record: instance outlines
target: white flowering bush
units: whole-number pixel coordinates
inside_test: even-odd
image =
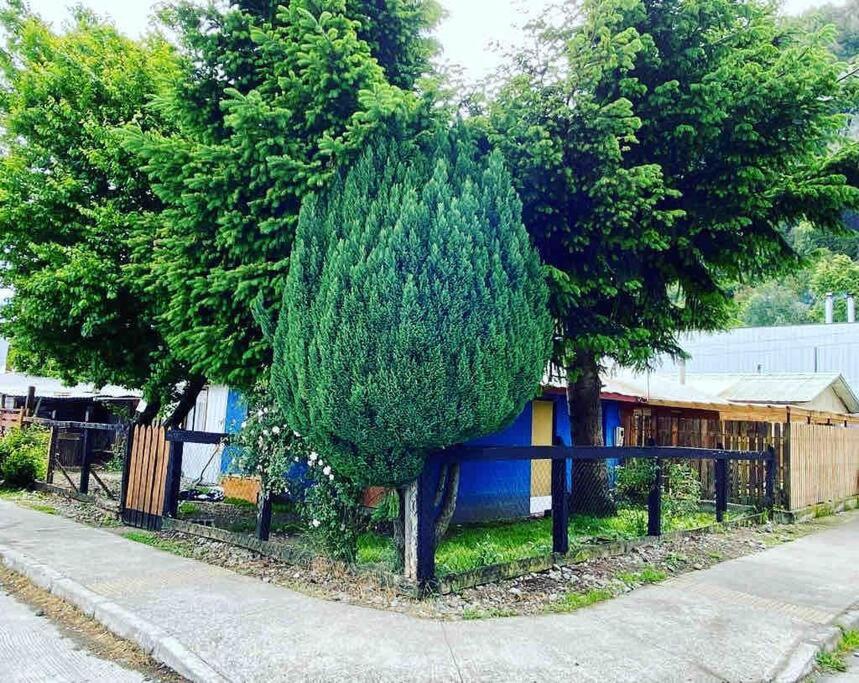
[[[367,523],[361,502],[363,488],[334,472],[330,463],[314,451],[309,451],[304,461],[306,468],[303,475],[306,485],[299,507],[303,518],[308,526],[308,532],[318,547],[334,559],[352,563],[356,557],[358,536]]]
[[[355,559],[358,535],[364,526],[363,511],[361,504],[362,488],[338,475],[324,458],[312,449],[306,441],[288,426],[282,413],[264,385],[260,385],[253,395],[248,413],[234,442],[239,451],[233,465],[240,473],[260,477],[262,490],[272,496],[286,496],[295,503],[302,520],[306,524],[307,534],[325,554],[342,561],[351,562]]]
[[[304,458],[307,448],[302,439],[287,425],[281,412],[274,403],[266,401],[267,393],[264,386],[257,387],[246,418],[234,442],[238,447],[238,453],[234,461],[234,468],[244,475],[259,477],[262,490],[271,496],[291,494],[289,473],[295,462]]]

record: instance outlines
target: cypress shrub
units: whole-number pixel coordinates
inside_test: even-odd
[[[376,140],[347,172],[342,173],[326,193],[306,199],[301,209],[296,240],[274,341],[273,389],[290,423],[345,477],[365,485],[399,486],[416,478],[431,451],[499,430],[512,421],[537,390],[550,353],[551,322],[540,264],[521,220],[521,205],[499,153],[481,155],[473,144],[452,135],[436,141],[427,153],[409,142]]]

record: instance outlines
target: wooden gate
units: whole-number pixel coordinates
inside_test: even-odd
[[[129,525],[149,529],[160,529],[165,508],[165,498],[170,448],[165,436],[165,428],[158,426],[136,425],[133,430],[127,452],[124,473],[122,504],[122,522]]]

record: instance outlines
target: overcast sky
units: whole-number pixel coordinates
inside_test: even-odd
[[[522,23],[523,12],[536,12],[550,0],[440,0],[449,14],[437,32],[444,49],[444,59],[453,64],[461,65],[469,79],[478,79],[492,71],[498,63],[498,56],[488,48],[492,42],[515,43],[520,34],[516,27]],[[122,31],[137,37],[146,30],[150,13],[159,0],[82,0],[82,4],[113,18]],[[59,27],[68,16],[68,7],[74,4],[73,0],[30,0],[31,7],[39,14]],[[785,0],[785,11],[796,14],[810,7],[826,4],[826,0]],[[842,4],[843,0],[836,0],[831,4]]]

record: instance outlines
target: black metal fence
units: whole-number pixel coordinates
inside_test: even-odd
[[[405,514],[412,514],[411,541],[407,543],[406,573],[423,585],[433,585],[437,580],[436,553],[441,548],[443,572],[457,567],[456,538],[461,537],[462,553],[483,553],[486,564],[507,559],[503,554],[493,554],[491,539],[525,536],[525,550],[563,555],[571,551],[571,535],[611,533],[622,524],[624,533],[658,536],[685,518],[693,525],[704,519],[721,522],[727,518],[730,471],[742,462],[762,466],[765,480],[759,499],[752,501],[757,509],[772,508],[775,495],[776,457],[773,448],[755,451],[676,447],[594,447],[528,446],[520,447],[457,447],[433,456],[413,489],[413,499]],[[525,515],[537,524],[524,527],[521,502],[517,522],[480,524],[466,523],[451,529],[440,545],[438,520],[445,515],[442,491],[454,465],[474,473],[483,471],[490,480],[494,467],[502,472],[526,460],[530,464],[531,488]],[[500,475],[495,483],[487,482],[483,506],[490,506],[487,519],[515,519],[516,511],[509,504]],[[700,461],[712,461],[715,478],[715,497],[710,501],[696,474]],[[551,547],[546,539],[531,540],[531,530],[545,530],[547,525],[538,518],[551,516]],[[460,493],[458,506],[467,505],[467,492]],[[460,519],[468,518],[468,510],[459,510]],[[679,512],[677,508],[691,505],[693,509]]]

